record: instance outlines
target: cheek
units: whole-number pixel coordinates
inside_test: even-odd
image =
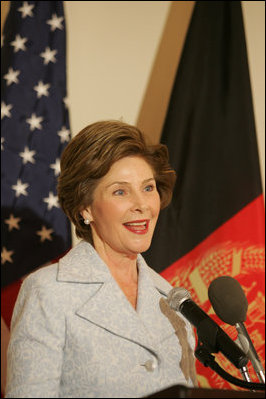
[[[160,197],[158,191],[152,202],[151,207],[153,210],[154,215],[158,215],[156,216],[158,217],[160,210],[161,206],[161,202]]]
[[[96,223],[100,221],[104,222],[105,223],[112,220],[116,220],[123,216],[125,210],[122,204],[115,203],[108,201],[101,201],[101,204],[95,204],[93,215]]]

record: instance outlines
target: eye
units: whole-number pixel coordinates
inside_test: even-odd
[[[123,189],[119,189],[115,191],[114,190],[113,195],[120,196],[124,195],[125,193],[125,191]]]
[[[144,190],[144,191],[149,192],[154,190],[155,186],[153,184],[149,184],[151,185],[146,186]]]

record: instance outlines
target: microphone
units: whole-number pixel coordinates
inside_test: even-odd
[[[260,381],[265,383],[265,372],[259,358],[244,324],[246,318],[248,306],[248,302],[244,292],[241,286],[237,280],[230,276],[220,276],[211,282],[208,291],[208,295],[211,303],[216,313],[221,320],[231,325],[235,326],[239,334],[240,342],[243,335],[247,340],[249,345],[247,354]]]
[[[167,300],[171,308],[182,313],[190,323],[196,327],[199,340],[203,343],[210,353],[216,353],[220,351],[225,357],[239,369],[245,367],[248,362],[248,358],[238,345],[219,327],[217,323],[204,312],[196,303],[192,301],[190,293],[184,288],[180,287],[172,288],[168,295]]]

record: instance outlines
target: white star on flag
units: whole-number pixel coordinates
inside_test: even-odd
[[[44,95],[44,96],[48,96],[49,95],[48,90],[49,89],[51,85],[49,83],[45,84],[41,81],[40,82],[39,80],[38,85],[34,86],[34,89],[37,93],[37,97],[39,98]]]
[[[61,143],[68,142],[69,140],[70,131],[71,130],[67,129],[64,125],[60,131],[58,131],[58,136],[59,134],[60,138]]]
[[[18,179],[16,185],[12,185],[12,190],[13,188],[16,192],[15,196],[18,197],[21,195],[27,196],[29,194],[26,191],[27,187],[28,189],[29,184],[27,183],[22,183],[21,179]]]
[[[31,118],[26,119],[26,122],[30,124],[30,130],[33,131],[34,129],[38,129],[41,130],[42,128],[41,124],[39,124],[43,121],[43,117],[37,117],[35,113],[32,113]]]
[[[54,15],[53,13],[52,18],[53,19],[47,20],[47,24],[51,25],[50,26],[51,31],[55,31],[57,28],[61,30],[63,29],[63,25],[60,23],[62,22],[64,18],[62,17],[58,17],[55,13]]]
[[[52,229],[48,229],[44,226],[41,227],[43,228],[35,233],[40,236],[40,241],[42,242],[46,240],[46,239],[52,241],[51,234],[52,234],[54,230]]]
[[[19,230],[20,228],[18,224],[21,220],[21,218],[17,217],[16,219],[13,214],[10,214],[10,215],[9,219],[5,219],[5,223],[8,224],[8,230],[10,231],[14,228]]]
[[[28,162],[35,163],[35,159],[34,161],[33,157],[36,153],[36,151],[32,150],[31,152],[27,146],[26,146],[24,150],[24,152],[20,152],[19,154],[23,159],[23,164],[26,164]]]
[[[11,108],[13,108],[13,105],[9,104],[5,104],[5,102],[1,102],[1,118],[2,120],[5,116],[10,118],[11,117],[11,113],[10,112]]]
[[[22,17],[23,19],[27,17],[28,16],[34,17],[33,16],[32,10],[34,7],[34,5],[27,4],[29,3],[27,2],[23,2],[23,6],[18,9],[18,11],[19,11],[22,13]]]
[[[14,45],[14,51],[15,53],[20,50],[24,51],[26,50],[25,43],[28,39],[26,37],[22,38],[19,34],[17,34],[15,40],[10,43],[13,47]]]
[[[69,112],[62,99],[67,96],[66,73],[66,52],[67,48],[65,6],[63,1],[39,1],[23,0],[10,2],[10,8],[6,26],[4,27],[5,39],[1,51],[4,62],[2,70],[1,133],[2,193],[2,240],[1,251],[6,248],[3,256],[9,256],[10,260],[5,260],[5,272],[2,276],[2,288],[26,275],[34,269],[60,256],[71,247],[71,225],[60,206],[60,200],[56,189],[58,177],[60,173],[60,157],[70,139]],[[64,126],[66,138],[61,142],[58,132]],[[26,220],[23,209],[28,215]]]
[[[54,164],[50,164],[50,166],[53,170],[54,168],[54,172],[55,176],[58,176],[60,173],[60,159],[56,159],[56,162]]]
[[[58,197],[56,196],[51,192],[49,192],[49,197],[44,198],[44,200],[42,200],[48,204],[48,210],[51,210],[53,206],[54,207],[58,207],[59,209]]]
[[[51,62],[55,63],[56,61],[55,55],[57,52],[57,50],[51,50],[50,47],[46,47],[45,51],[39,55],[44,58],[44,64],[46,65],[50,62]]]
[[[7,261],[11,263],[13,263],[13,259],[12,261],[11,256],[13,255],[14,251],[8,251],[4,246],[3,249],[1,253],[1,263],[3,264]]]
[[[17,77],[20,73],[20,71],[18,70],[13,70],[13,68],[11,67],[8,69],[8,73],[4,75],[4,80],[5,78],[7,82],[7,86],[8,86],[13,83],[17,83],[19,82]]]

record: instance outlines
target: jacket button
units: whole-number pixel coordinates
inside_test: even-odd
[[[150,360],[152,359],[148,360],[144,363],[144,367],[145,367],[147,371],[152,372],[155,370],[157,365],[155,360]]]

